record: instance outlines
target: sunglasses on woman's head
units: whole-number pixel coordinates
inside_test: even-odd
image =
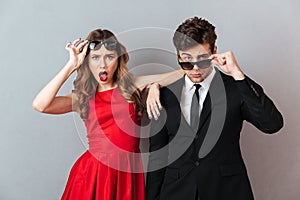
[[[196,62],[180,62],[178,61],[179,64],[183,70],[192,70],[194,67],[194,65],[197,65],[198,68],[203,69],[210,67],[211,63],[211,60],[213,59],[205,59],[207,60],[203,60]]]
[[[104,41],[93,41],[89,42],[89,45],[88,46],[90,50],[99,50],[103,44],[105,48],[110,51],[118,49],[117,48],[118,42],[113,40],[106,40]]]

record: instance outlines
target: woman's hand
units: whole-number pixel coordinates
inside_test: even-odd
[[[147,111],[149,119],[152,119],[153,116],[155,120],[157,120],[160,114],[160,111],[162,108],[160,101],[160,89],[159,91],[160,85],[157,83],[151,83],[148,87],[149,89],[146,102],[147,107]]]
[[[66,47],[65,48],[69,53],[69,59],[68,63],[73,67],[72,71],[74,71],[78,69],[81,65],[83,62],[85,58],[88,47],[88,40],[82,40],[79,38],[71,42],[67,43]]]
[[[221,70],[230,75],[236,80],[242,80],[245,78],[244,74],[238,65],[237,61],[236,60],[232,51],[229,51],[224,53],[218,54],[214,54],[210,56],[210,59],[212,59],[212,62],[220,67]]]

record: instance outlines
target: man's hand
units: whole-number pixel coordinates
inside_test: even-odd
[[[152,119],[153,116],[155,120],[157,120],[160,114],[160,111],[162,108],[160,101],[160,89],[159,91],[160,85],[157,83],[151,83],[148,87],[149,89],[146,102],[147,106],[147,111],[149,119]]]
[[[209,57],[209,58],[213,60],[211,61],[215,64],[219,66],[221,70],[230,75],[236,80],[242,80],[245,78],[244,74],[238,65],[237,61],[236,60],[232,51],[229,51],[224,53],[218,54],[214,54]]]

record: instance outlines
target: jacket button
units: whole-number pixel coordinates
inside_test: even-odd
[[[198,161],[196,161],[195,164],[197,166],[199,166],[200,162]]]

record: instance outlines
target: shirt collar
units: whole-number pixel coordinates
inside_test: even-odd
[[[212,70],[212,71],[203,81],[198,84],[202,85],[200,86],[206,90],[208,90],[212,81],[213,78],[216,72],[214,66]],[[188,91],[193,90],[193,87],[195,83],[192,82],[188,77],[189,76],[185,76],[185,86]]]

